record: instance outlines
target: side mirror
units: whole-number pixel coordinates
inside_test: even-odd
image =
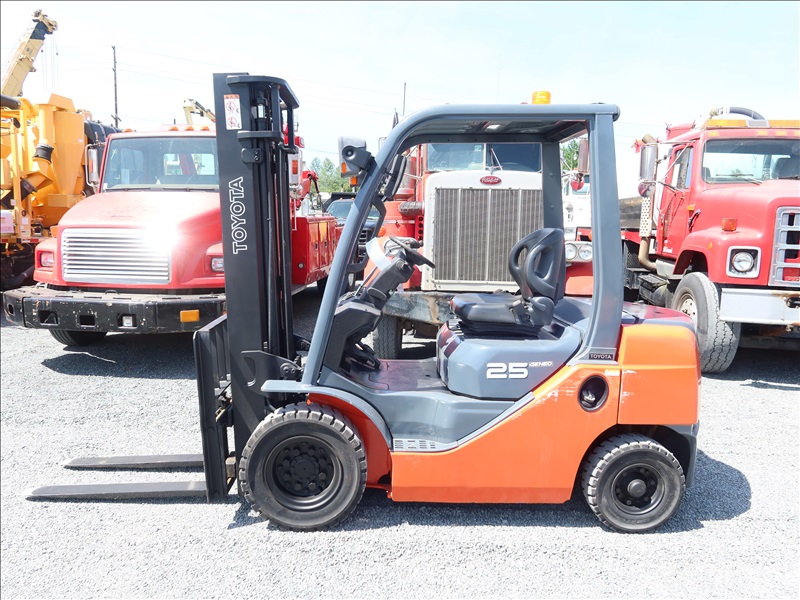
[[[99,156],[99,147],[95,146],[88,146],[86,154],[86,177],[88,184],[94,188],[98,186],[100,178],[99,173],[100,169],[99,165],[100,161]]]
[[[640,162],[639,179],[643,181],[653,181],[655,177],[658,147],[656,140],[647,134],[642,140],[644,143],[640,150]]]
[[[589,149],[589,141],[586,137],[579,140],[577,170],[581,173],[588,173],[590,168],[589,157],[590,154]]]
[[[341,137],[338,140],[339,156],[339,161],[342,177],[357,177],[368,168],[373,157],[366,149],[367,144],[365,140],[358,138],[349,138]]]
[[[392,164],[389,174],[389,176],[382,194],[383,198],[387,199],[394,197],[398,190],[402,181],[406,166],[407,160],[407,156],[402,154],[396,156]]]

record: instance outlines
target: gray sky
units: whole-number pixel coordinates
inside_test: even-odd
[[[213,111],[212,73],[241,72],[285,78],[299,98],[298,123],[306,144],[305,158],[336,158],[338,135],[364,137],[373,153],[391,126],[394,111],[409,113],[438,103],[526,103],[534,90],[549,90],[553,103],[614,103],[622,110],[616,127],[618,160],[632,157],[631,143],[646,133],[663,137],[665,124],[690,121],[719,106],[744,106],[771,118],[800,118],[800,2],[67,2],[0,1],[0,25],[3,66],[31,22],[31,13],[39,8],[58,23],[58,32],[48,37],[22,92],[34,102],[44,102],[52,91],[72,99],[78,108],[90,109],[95,119],[111,124],[114,111],[113,45],[116,49],[120,126],[144,131],[163,123],[184,122],[183,99],[192,97]]]

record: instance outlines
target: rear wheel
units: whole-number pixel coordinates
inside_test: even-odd
[[[702,371],[706,373],[717,373],[725,371],[733,361],[738,347],[742,324],[726,322],[719,319],[719,302],[720,294],[719,287],[715,284],[703,273],[689,273],[682,278],[672,299],[672,308],[691,316],[695,326]]]
[[[66,346],[83,346],[92,344],[100,341],[106,336],[107,332],[97,331],[72,331],[51,329],[50,332],[55,339]]]
[[[373,333],[373,348],[378,358],[387,359],[398,359],[402,348],[402,335],[403,333],[402,320],[388,315],[383,315],[380,319]]]
[[[680,463],[669,450],[654,440],[638,434],[626,434],[611,438],[600,444],[590,455],[585,462],[582,475],[582,487],[586,501],[601,522],[613,529],[623,532],[646,532],[659,527],[674,515],[681,504],[685,491],[685,477]]]
[[[340,412],[315,404],[293,404],[277,410],[266,417],[257,427],[243,449],[239,467],[239,480],[245,497],[257,511],[271,522],[287,529],[300,530],[315,530],[332,526],[346,518],[354,509],[362,497],[366,482],[366,458],[363,445],[354,427]]]

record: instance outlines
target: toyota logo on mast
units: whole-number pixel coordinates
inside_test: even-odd
[[[495,185],[500,184],[502,180],[498,177],[493,175],[488,175],[483,177],[479,180],[481,184],[490,185]]]

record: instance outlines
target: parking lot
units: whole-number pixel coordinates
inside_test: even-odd
[[[797,354],[742,349],[728,373],[703,377],[698,461],[694,484],[677,516],[653,534],[627,535],[607,531],[578,496],[562,506],[396,504],[380,492],[368,490],[352,517],[332,530],[311,533],[283,532],[261,519],[232,492],[226,503],[209,505],[203,499],[99,502],[35,502],[24,499],[26,491],[44,484],[202,479],[200,472],[68,471],[62,463],[78,456],[95,456],[201,452],[191,335],[147,336],[115,334],[93,347],[65,348],[45,332],[17,327],[1,320],[2,380],[0,436],[1,445],[2,598],[220,598],[231,597],[310,598],[519,598],[541,597],[618,598],[795,598],[799,595],[798,461],[800,442],[800,368]],[[311,288],[294,298],[298,332],[310,336],[319,296]]]

